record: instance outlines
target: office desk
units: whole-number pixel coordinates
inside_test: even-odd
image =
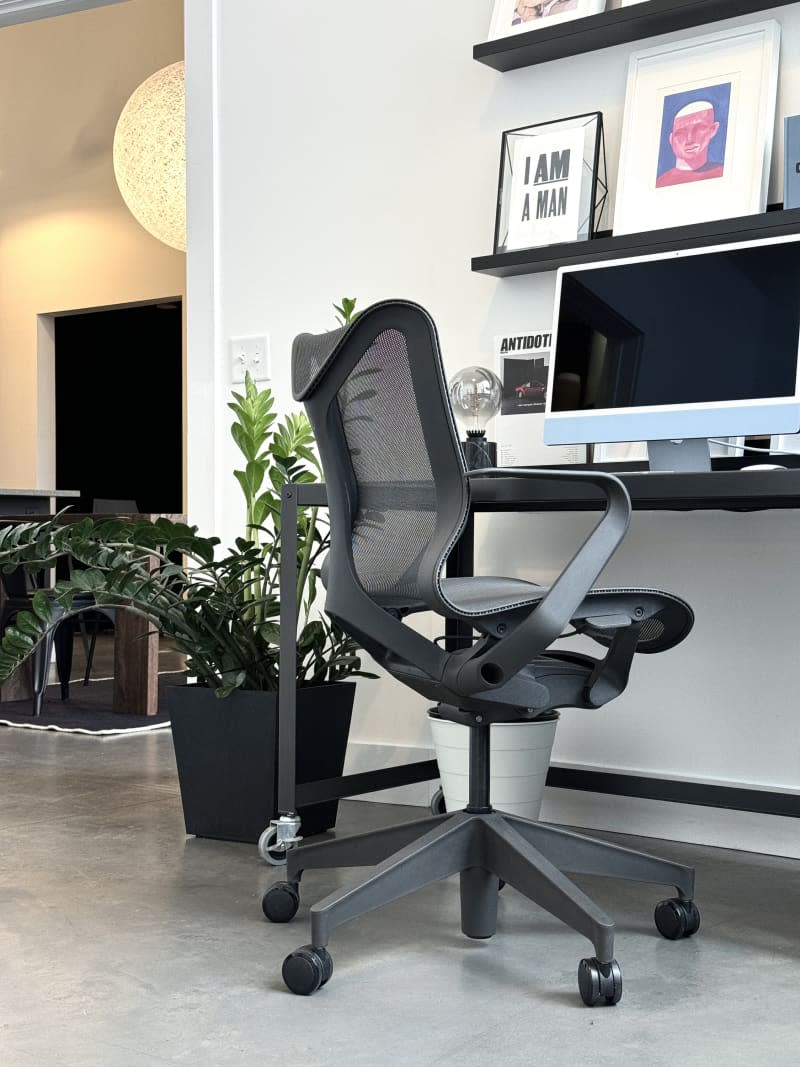
[[[158,713],[158,633],[149,621],[125,609],[117,609],[115,620],[113,709],[115,713],[152,716]],[[30,672],[24,665],[0,689],[0,701],[27,699],[31,697]],[[176,522],[185,522],[187,516],[176,514],[149,513],[117,517],[155,521],[160,517]],[[58,518],[61,523],[72,523],[88,517],[98,520],[116,517],[108,514],[93,514],[89,515],[66,512]],[[32,521],[30,515],[5,515],[0,512],[0,526]],[[38,513],[34,518],[43,521],[54,516]]]
[[[782,457],[786,470],[763,471],[740,469],[751,460],[721,458],[713,460],[715,469],[710,472],[683,473],[647,471],[643,463],[612,463],[593,465],[591,469],[615,473],[628,489],[633,510],[665,510],[680,511],[713,510],[745,511],[800,508],[800,460],[799,456]],[[452,577],[473,575],[474,514],[478,512],[579,511],[600,510],[605,502],[601,491],[593,486],[564,482],[537,480],[514,474],[514,469],[509,467],[507,475],[471,479],[471,510],[464,532],[448,559],[447,574]],[[295,499],[284,501],[293,530],[298,506],[326,506],[327,498],[324,485],[318,483],[290,487]],[[590,468],[574,465],[561,468],[566,472]]]
[[[701,511],[706,510],[748,511],[800,509],[800,455],[781,458],[787,469],[774,471],[742,470],[742,465],[752,460],[715,458],[713,471],[685,473],[647,471],[643,463],[610,463],[594,465],[590,469],[615,473],[628,489],[633,510]],[[605,502],[601,491],[590,485],[574,485],[569,482],[539,481],[514,475],[513,468],[509,468],[508,476],[471,479],[471,513],[462,537],[450,557],[447,570],[448,576],[468,576],[473,574],[473,517],[476,512],[582,511],[600,510]],[[560,468],[566,471],[590,468],[576,466]]]
[[[642,463],[597,464],[592,468],[617,474],[627,487],[634,510],[698,511],[703,510],[753,511],[771,509],[800,509],[800,455],[779,459],[789,469],[773,471],[744,470],[740,468],[759,459],[715,458],[711,473],[648,472]],[[788,816],[800,817],[800,795],[612,773],[551,768],[547,783],[554,786]],[[511,467],[507,475],[471,480],[471,512],[463,533],[448,560],[447,576],[470,576],[474,570],[474,513],[482,512],[589,511],[603,508],[602,493],[590,486],[540,481],[516,475]],[[317,783],[295,786],[294,714],[295,708],[294,686],[281,686],[279,693],[279,811],[290,812],[298,805],[438,778],[434,760]],[[282,588],[296,588],[296,551],[291,550],[299,506],[327,506],[325,485],[315,484],[286,486],[282,502]],[[296,604],[293,596],[281,600],[281,628],[280,669],[282,677],[294,677],[295,665]],[[447,635],[452,639],[459,635],[459,623],[447,622]],[[564,471],[582,469],[573,465]]]
[[[45,516],[57,510],[59,506],[58,501],[66,501],[79,498],[81,493],[76,490],[32,489],[18,489],[0,488],[0,516]]]
[[[634,510],[731,510],[788,509],[800,507],[800,455],[781,458],[788,469],[775,471],[743,470],[742,465],[758,460],[715,459],[712,472],[649,472],[643,463],[606,463],[585,467],[577,466],[558,468],[566,471],[585,469],[600,470],[616,474],[628,489]],[[513,468],[509,468],[508,476],[472,480],[472,501],[474,510],[517,510],[522,506],[526,510],[593,510],[602,507],[603,494],[592,486],[574,487],[566,482],[546,482],[514,476]]]
[[[590,469],[616,474],[628,489],[634,510],[725,510],[800,509],[800,455],[780,458],[787,470],[743,470],[742,466],[759,460],[715,458],[712,472],[649,472],[643,463],[605,463],[588,466],[572,465],[556,468],[566,472]],[[471,479],[471,502],[473,511],[558,510],[596,510],[602,508],[603,498],[601,491],[589,485],[574,486],[568,482],[538,481],[515,474],[512,467],[502,476]],[[292,486],[289,491],[296,490],[296,506],[325,506],[327,502],[325,486],[320,483]]]

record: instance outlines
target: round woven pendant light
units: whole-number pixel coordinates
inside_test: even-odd
[[[126,205],[137,220],[148,232],[171,247],[181,250],[186,249],[186,187],[184,62],[180,61],[154,73],[135,90],[124,107],[117,124],[113,145],[113,161],[116,180]]]

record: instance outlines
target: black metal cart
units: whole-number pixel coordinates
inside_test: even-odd
[[[278,817],[266,828],[259,841],[259,851],[264,859],[277,866],[285,863],[288,850],[297,845],[302,838],[298,807],[323,801],[357,796],[376,791],[437,779],[439,775],[436,759],[431,759],[392,767],[300,784],[296,783],[296,689],[294,684],[279,684],[278,701],[278,773],[277,777]],[[281,590],[295,590],[297,582],[297,527],[298,509],[306,506],[327,507],[326,486],[321,483],[292,483],[284,487],[281,504],[281,537],[282,541],[280,583]],[[280,616],[279,675],[281,680],[294,678],[296,670],[297,605],[295,596],[281,596]]]

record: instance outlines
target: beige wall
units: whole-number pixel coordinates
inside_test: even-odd
[[[52,437],[51,371],[46,324],[41,329],[36,316],[184,295],[185,257],[151,237],[131,216],[120,197],[113,174],[112,143],[117,117],[132,91],[150,74],[183,56],[182,0],[132,0],[124,4],[0,29],[0,487],[44,487],[53,470]],[[136,367],[116,367],[113,351],[109,355],[109,384],[136,373]]]

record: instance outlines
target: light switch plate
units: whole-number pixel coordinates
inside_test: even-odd
[[[230,349],[231,377],[233,383],[243,383],[247,371],[255,381],[268,381],[271,377],[269,340],[267,336],[260,337],[232,338],[229,344]]]

